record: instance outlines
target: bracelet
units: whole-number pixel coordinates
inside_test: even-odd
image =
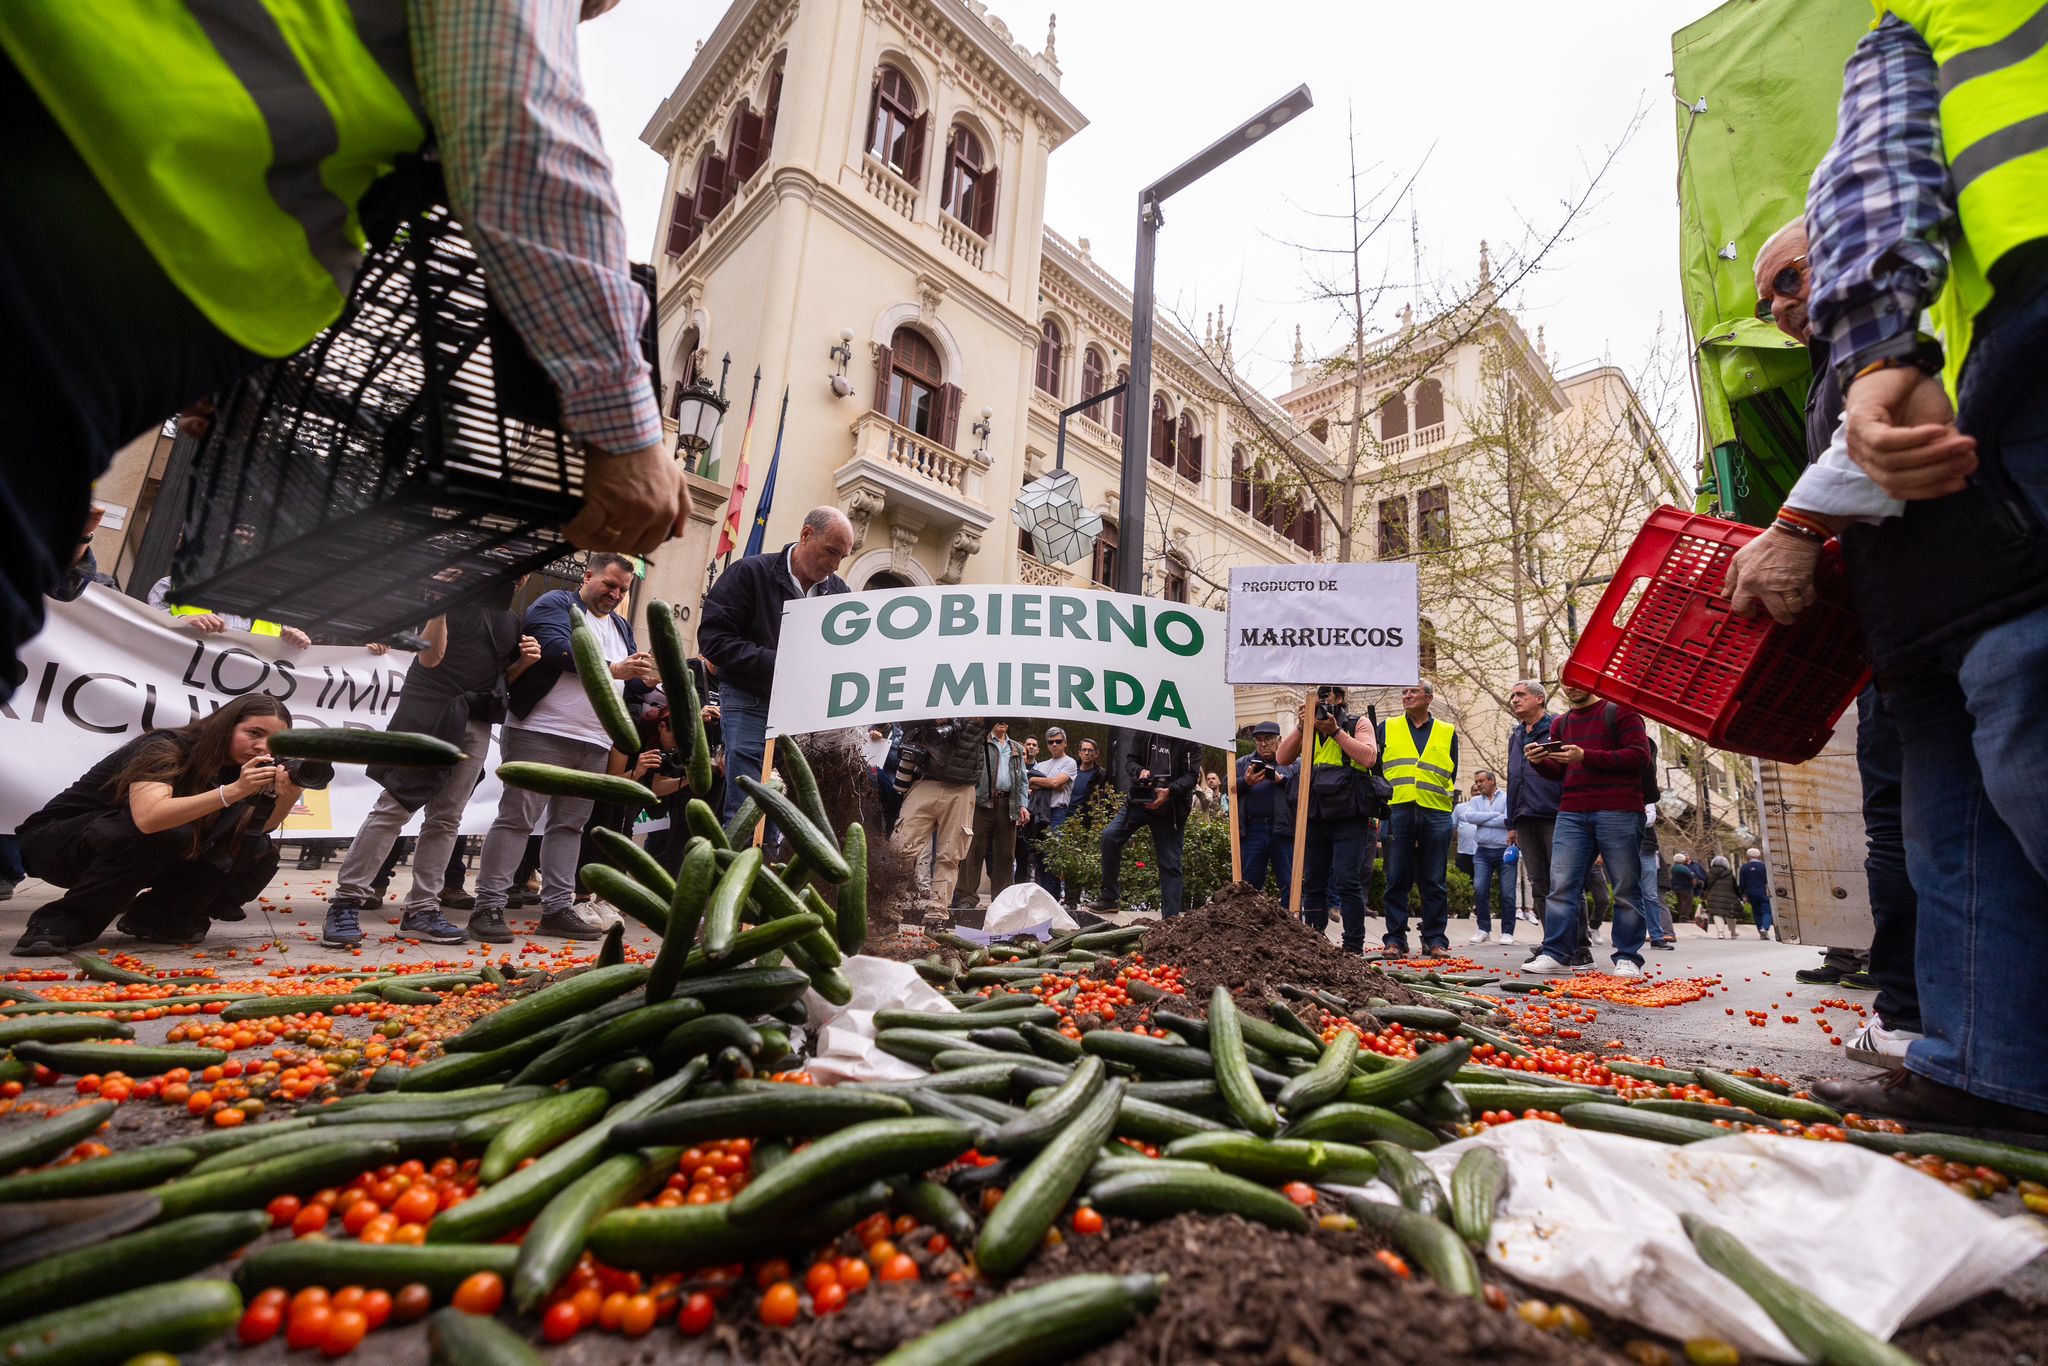
[[[1816,517],[1795,508],[1781,507],[1775,515],[1776,519],[1807,530],[1825,539],[1832,538],[1834,533],[1830,527]]]
[[[220,784],[217,788],[217,795],[224,809],[230,806],[225,794],[225,786]]]
[[[1828,538],[1806,526],[1791,522],[1780,517],[1771,524],[1770,529],[1792,535],[1818,545],[1824,544]]]

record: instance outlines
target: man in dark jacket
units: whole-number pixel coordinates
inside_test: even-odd
[[[949,908],[955,910],[975,908],[984,866],[989,874],[991,898],[999,895],[1015,881],[1017,833],[1028,801],[1027,768],[1024,749],[1009,735],[1008,721],[995,721],[990,724],[975,782],[975,803],[970,844]]]
[[[501,732],[501,755],[505,761],[536,761],[596,774],[605,773],[612,743],[584,689],[571,652],[572,614],[581,613],[599,646],[613,679],[632,702],[659,676],[652,656],[638,651],[630,623],[616,610],[634,583],[633,563],[622,556],[603,553],[591,556],[579,589],[543,593],[527,610],[523,629],[539,646],[538,658],[510,687],[510,713]],[[542,934],[574,939],[599,939],[600,931],[577,915],[574,904],[578,852],[594,803],[590,798],[552,797],[507,785],[481,855],[476,907],[467,922],[470,936],[487,943],[507,943],[514,938],[502,919],[510,884],[530,834],[541,824]]]
[[[1773,922],[1768,868],[1762,859],[1761,850],[1751,847],[1747,852],[1747,858],[1737,871],[1738,885],[1751,911],[1759,938],[1771,938]]]
[[[1168,919],[1181,913],[1183,900],[1183,839],[1195,785],[1200,779],[1201,745],[1162,734],[1147,733],[1136,737],[1125,759],[1125,804],[1100,838],[1103,869],[1101,890],[1089,907],[1100,912],[1119,908],[1119,882],[1123,850],[1140,827],[1151,829],[1159,872],[1162,915]]]
[[[1508,737],[1507,800],[1510,841],[1518,851],[1518,862],[1528,872],[1529,890],[1524,900],[1540,938],[1550,880],[1552,843],[1563,782],[1532,764],[1524,752],[1529,746],[1548,744],[1554,719],[1547,710],[1545,688],[1541,680],[1518,681],[1508,696],[1508,708],[1518,721]],[[1570,965],[1591,965],[1590,943],[1582,914],[1570,953]],[[1504,925],[1498,943],[1513,943],[1513,925]]]
[[[322,944],[343,949],[360,943],[359,912],[375,907],[381,899],[372,888],[402,829],[423,806],[425,813],[413,860],[413,884],[401,918],[400,934],[440,943],[463,943],[467,933],[442,917],[439,904],[443,881],[465,808],[490,751],[492,726],[504,718],[507,681],[520,679],[541,658],[536,638],[521,633],[519,618],[509,610],[467,603],[429,621],[423,631],[427,646],[413,658],[387,729],[430,734],[455,744],[466,757],[448,768],[371,766],[366,775],[384,788],[361,825],[340,868],[322,934]]]
[[[849,586],[834,572],[853,547],[852,525],[838,507],[820,506],[806,515],[796,541],[775,552],[746,556],[721,573],[704,599],[698,633],[699,649],[718,681],[727,767],[725,815],[729,816],[746,798],[735,779],[740,773],[759,778],[763,771],[767,717],[784,606],[795,598],[847,594]]]
[[[906,793],[891,844],[915,863],[936,838],[931,871],[931,897],[942,907],[951,905],[961,864],[973,837],[977,780],[982,770],[988,727],[984,720],[977,718],[913,723],[904,728],[905,759],[921,773]]]

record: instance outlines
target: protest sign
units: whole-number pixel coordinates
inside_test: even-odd
[[[284,701],[298,727],[336,726],[383,730],[400,696],[411,655],[396,651],[377,657],[361,646],[315,646],[293,651],[279,639],[232,632],[209,635],[173,628],[171,617],[110,589],[93,585],[76,602],[49,602],[46,628],[23,648],[19,682],[0,714],[0,831],[10,831],[107,754],[147,730],[174,727],[203,717],[238,696],[261,691]],[[359,766],[339,765],[329,789],[306,792],[281,829],[287,836],[352,838],[380,791]],[[500,792],[493,754],[483,783],[470,799],[460,830],[480,834],[492,824]]]
[[[1419,681],[1419,595],[1416,566],[1409,562],[1232,567],[1229,571],[1226,678],[1231,685],[1408,685]]]
[[[793,600],[785,606],[769,712],[771,731],[793,733],[963,715],[1088,720],[1227,746],[1235,730],[1234,703],[1223,677],[1221,613],[1135,595],[1016,586],[912,588]]]

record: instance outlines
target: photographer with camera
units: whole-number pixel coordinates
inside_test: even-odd
[[[1318,688],[1313,709],[1304,702],[1299,725],[1280,742],[1276,756],[1283,764],[1301,757],[1306,745],[1306,793],[1298,772],[1290,795],[1309,802],[1300,911],[1303,921],[1320,932],[1328,930],[1330,899],[1335,898],[1342,920],[1342,947],[1348,953],[1363,954],[1366,910],[1363,869],[1373,859],[1374,817],[1379,806],[1371,775],[1379,757],[1379,746],[1365,719],[1348,713],[1344,688],[1327,685]]]
[[[1254,888],[1263,889],[1270,873],[1285,898],[1291,881],[1293,812],[1288,786],[1296,771],[1296,766],[1282,766],[1277,757],[1281,726],[1269,720],[1253,727],[1254,752],[1238,760],[1236,818],[1239,822],[1242,880]]]
[[[1151,829],[1159,873],[1162,917],[1172,918],[1182,911],[1184,887],[1182,861],[1185,829],[1195,785],[1199,781],[1202,748],[1194,742],[1154,733],[1137,734],[1125,759],[1127,785],[1124,805],[1101,835],[1102,888],[1087,908],[1100,912],[1117,910],[1120,901],[1119,882],[1123,849],[1141,826]]]
[[[988,726],[982,718],[917,722],[906,726],[895,780],[906,793],[891,844],[915,863],[935,837],[930,893],[939,906],[951,905],[962,861],[973,838],[978,777],[982,770]]]
[[[29,873],[67,889],[66,895],[37,909],[11,952],[17,957],[56,956],[90,944],[118,917],[119,932],[159,943],[187,944],[204,938],[215,910],[236,910],[265,887],[278,866],[277,850],[267,835],[281,824],[304,787],[324,787],[333,775],[331,766],[298,761],[282,764],[268,753],[269,738],[292,723],[285,704],[266,694],[248,694],[187,726],[145,733],[110,753],[23,823],[18,832]]]

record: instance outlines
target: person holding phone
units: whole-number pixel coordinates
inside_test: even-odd
[[[1558,777],[1535,766],[1528,756],[1554,753],[1551,734],[1554,718],[1547,710],[1547,691],[1540,679],[1518,681],[1508,694],[1507,705],[1517,721],[1508,738],[1507,811],[1510,840],[1529,876],[1530,895],[1526,903],[1541,935],[1542,907],[1549,888],[1552,843],[1563,783]],[[1591,964],[1590,948],[1582,919],[1571,961],[1574,965]],[[1504,920],[1498,943],[1513,943],[1513,922]]]

